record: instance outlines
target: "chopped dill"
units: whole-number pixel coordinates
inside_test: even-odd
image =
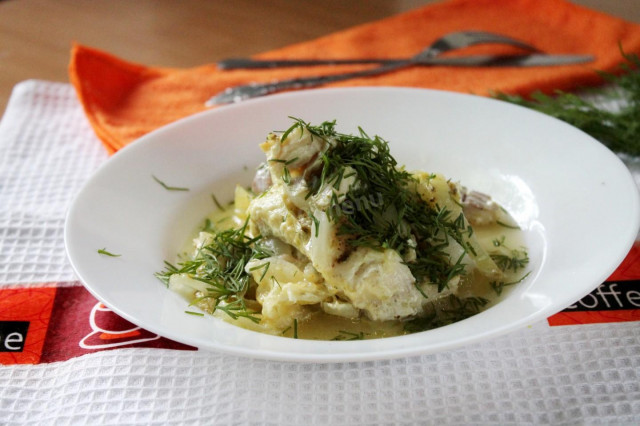
[[[294,119],[293,117],[289,117],[289,118],[293,118],[295,121],[293,125],[283,132],[280,138],[280,143],[284,143],[289,134],[295,130],[297,128],[305,129],[303,128],[304,124],[305,123],[300,120]]]
[[[516,250],[512,250],[510,255],[499,254],[497,253],[490,254],[491,258],[501,270],[506,272],[510,270],[516,272],[521,269],[525,268],[528,264],[529,260],[527,252],[523,250]]]
[[[502,251],[495,251],[490,253],[490,257],[503,272],[511,271],[515,272],[526,267],[529,263],[528,252],[524,249],[513,249],[508,247],[505,243],[505,235],[502,236],[491,241],[495,248],[502,248]]]
[[[353,248],[362,246],[377,249],[391,248],[403,256],[410,250],[415,250],[415,260],[406,263],[418,282],[428,281],[437,285],[440,290],[444,289],[452,278],[465,272],[462,258],[453,260],[445,251],[451,237],[470,253],[474,249],[466,242],[469,232],[468,225],[462,215],[453,218],[451,211],[443,207],[432,208],[414,189],[417,181],[412,174],[399,167],[395,159],[391,156],[388,143],[378,136],[371,138],[361,128],[357,136],[338,133],[335,129],[335,121],[327,121],[315,126],[294,117],[295,123],[283,134],[283,138],[298,127],[326,140],[329,146],[320,156],[322,168],[307,178],[309,190],[307,197],[317,195],[327,184],[337,188],[348,170],[352,170],[355,182],[340,201],[334,191],[326,214],[332,222],[337,224],[338,235],[345,237],[347,244]],[[362,202],[372,195],[380,199],[379,203]],[[409,244],[413,239],[416,245]]]
[[[505,243],[505,236],[503,235],[491,241],[493,246],[502,250],[490,253],[490,256],[499,268],[504,272],[511,271],[516,272],[526,267],[529,263],[529,259],[527,251],[524,249],[513,249],[508,247]],[[502,294],[504,287],[514,285],[519,283],[526,279],[530,273],[530,271],[518,280],[512,282],[498,281],[493,281],[489,283],[491,287],[498,296]]]
[[[361,246],[375,250],[393,249],[402,257],[415,279],[414,285],[425,298],[424,284],[437,286],[439,293],[447,288],[453,280],[466,273],[465,256],[477,254],[472,242],[473,229],[456,206],[447,204],[450,208],[431,204],[415,189],[420,180],[399,166],[392,156],[387,142],[378,136],[370,137],[360,128],[357,136],[337,133],[334,120],[315,126],[293,117],[294,124],[281,135],[282,144],[292,131],[299,129],[327,142],[327,149],[317,155],[315,168],[299,177],[299,169],[292,170],[296,179],[305,179],[308,188],[307,199],[323,192],[327,185],[336,188],[345,187],[345,179],[351,179],[345,193],[339,196],[333,190],[325,212],[344,242],[346,255]],[[262,315],[253,309],[259,304],[254,300],[256,285],[266,277],[271,263],[265,260],[273,254],[259,236],[252,236],[248,231],[249,217],[241,227],[219,231],[209,218],[205,222],[203,230],[211,234],[197,251],[194,258],[174,264],[165,261],[165,269],[154,275],[169,287],[173,275],[178,274],[206,284],[206,290],[198,290],[191,304],[211,314],[218,310],[235,320],[242,318],[259,323]],[[477,314],[489,301],[481,297],[460,297],[449,295],[429,305],[424,316],[405,321],[405,332],[422,331],[453,323]],[[499,250],[489,254],[501,270],[515,272],[527,266],[529,259],[526,250],[515,250],[505,246],[503,237],[492,242]],[[275,159],[268,160],[282,165],[284,184],[290,184],[292,177],[288,166],[297,161],[297,157],[291,160]],[[341,330],[332,340],[364,340],[366,333]],[[517,284],[527,277],[528,273],[516,282],[490,282],[492,287],[499,295],[505,286]],[[281,333],[298,339],[298,319],[293,319],[293,324]],[[313,212],[308,212],[318,237],[320,222]],[[452,256],[448,249],[452,240],[462,249]],[[168,186],[154,176],[156,181],[168,190],[189,190]],[[212,200],[220,210],[226,210],[212,193]],[[189,315],[203,316],[202,312],[184,311]],[[261,276],[256,280],[250,272],[261,271]],[[271,275],[271,280],[281,288],[277,279]],[[114,256],[103,249],[98,253]],[[514,226],[498,223],[510,229]],[[427,181],[437,176],[429,175]],[[460,204],[454,197],[453,202]]]
[[[259,280],[260,282],[264,278],[270,266],[270,262],[266,262],[259,265],[257,265],[249,269],[249,271],[259,270],[260,269],[264,268],[264,270]]]
[[[157,176],[152,175],[152,178],[164,188],[167,190],[172,191],[189,191],[189,188],[181,187],[170,186],[165,183],[156,177]]]
[[[119,257],[122,255],[120,254],[115,254],[110,252],[105,249],[107,248],[102,248],[104,249],[99,249],[96,251],[100,254],[105,255],[111,257]]]
[[[285,164],[283,165],[287,166],[293,163],[298,160],[298,156],[294,158],[289,160],[279,159],[271,159],[267,161],[271,162],[275,162]]]
[[[202,231],[207,232],[211,232],[215,229],[213,224],[209,218],[206,218],[204,224],[202,228]]]
[[[438,306],[432,305],[429,313],[425,316],[416,318],[406,322],[404,326],[404,332],[411,333],[425,331],[451,324],[463,320],[479,313],[489,302],[489,300],[481,297],[472,297],[460,298],[454,295],[450,295],[445,299],[438,302]]]
[[[219,210],[224,211],[226,210],[224,206],[220,203],[215,195],[216,194],[211,194],[211,197],[214,203],[217,207]]]
[[[176,266],[166,261],[164,270],[154,275],[168,287],[171,276],[175,274],[183,274],[190,278],[207,284],[207,292],[198,300],[204,302],[212,302],[207,306],[212,306],[209,313],[213,314],[218,309],[234,319],[244,317],[259,323],[258,312],[254,312],[246,306],[244,297],[251,283],[251,278],[245,271],[246,265],[252,260],[260,260],[272,255],[271,251],[260,244],[261,237],[249,237],[246,233],[248,222],[248,218],[241,227],[212,233],[213,237],[211,241],[199,249],[194,259],[182,262]],[[268,267],[268,262],[258,266],[265,268],[265,274]]]
[[[246,318],[250,320],[255,323],[260,323],[260,318],[256,315],[259,313],[249,310],[245,304],[244,299],[238,299],[228,304],[223,304],[221,303],[216,306],[216,309],[221,310],[234,320],[236,320],[239,318]]]
[[[504,246],[505,240],[506,238],[503,234],[501,237],[493,239],[492,242],[493,246],[495,247],[499,247]]]
[[[190,311],[183,311],[187,314],[195,316],[204,316],[204,314],[202,313]]]
[[[529,271],[523,276],[519,279],[515,281],[511,282],[495,281],[490,282],[490,285],[497,295],[500,296],[506,286],[510,286],[518,284],[525,280],[530,274],[531,272]]]
[[[317,238],[319,234],[319,228],[320,224],[318,219],[312,214],[310,214],[310,216],[314,224],[315,232],[315,237]]]
[[[276,277],[272,275],[271,277],[270,277],[273,282],[280,288],[282,288],[279,282],[276,278]]]
[[[365,333],[361,331],[362,332],[357,333],[349,331],[343,330],[339,330],[339,334],[330,340],[337,341],[349,341],[364,340],[365,336]]]
[[[468,225],[467,228],[467,234],[470,239],[473,235],[474,231],[471,225]]]

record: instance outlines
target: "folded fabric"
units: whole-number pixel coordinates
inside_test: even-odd
[[[396,16],[262,54],[258,58],[307,58],[396,57],[413,55],[446,33],[463,30],[482,30],[504,34],[532,44],[548,53],[593,54],[597,59],[590,64],[527,68],[487,68],[413,67],[374,77],[361,78],[325,85],[330,86],[395,86],[431,88],[486,95],[494,91],[525,95],[535,90],[548,92],[558,89],[567,90],[601,82],[595,70],[614,71],[622,60],[619,45],[628,53],[640,53],[640,26],[561,0],[451,0],[430,5]],[[204,109],[207,99],[229,87],[248,83],[357,70],[367,66],[303,67],[266,70],[219,70],[214,64],[185,69],[155,68],[127,62],[93,48],[75,45],[72,50],[70,77],[95,132],[111,154],[151,130]],[[455,54],[486,53],[508,53],[513,49],[494,45],[468,48]]]

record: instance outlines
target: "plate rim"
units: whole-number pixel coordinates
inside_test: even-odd
[[[556,312],[558,307],[551,305],[516,322],[462,339],[423,346],[408,347],[400,351],[396,349],[376,352],[352,353],[346,356],[341,353],[329,353],[305,354],[286,352],[269,352],[216,345],[200,345],[200,340],[177,335],[158,326],[145,324],[143,328],[165,337],[203,349],[253,358],[286,361],[315,362],[338,362],[396,358],[437,352],[457,348],[500,336],[524,327],[533,317],[537,321]],[[208,115],[220,113],[221,108],[200,112],[163,126],[143,136],[114,154],[85,182],[82,188],[74,197],[67,210],[64,233],[65,251],[74,271],[86,289],[101,302],[106,299],[103,293],[89,284],[76,264],[70,250],[69,233],[70,224],[73,219],[74,207],[94,180],[109,167],[113,159],[127,156],[145,144],[151,144],[160,135],[169,130],[186,126],[195,121],[206,119]],[[472,95],[431,89],[365,86],[361,87],[315,89],[298,92],[289,92],[251,100],[236,104],[222,107],[229,111],[251,105],[270,103],[275,99],[282,99],[320,95],[325,96],[343,93],[373,92],[384,93],[435,93],[447,96],[471,98],[478,98],[483,101],[502,102],[498,100]],[[609,271],[603,271],[595,282],[603,282],[622,261],[635,241],[640,221],[640,196],[636,190],[631,201],[636,213],[635,223],[630,224],[630,228],[635,228],[636,235],[629,234],[625,244],[619,247],[618,264]],[[104,304],[131,323],[138,324],[139,320],[133,315],[107,303]],[[508,104],[512,107],[521,109],[561,123],[578,131],[579,129],[539,112],[515,105]],[[631,174],[621,160],[599,142],[583,132],[585,136],[603,147],[618,160],[627,173],[627,178],[635,185]],[[349,345],[353,342],[331,342],[330,344]],[[582,297],[594,289],[592,288],[584,291]],[[329,341],[318,341],[326,345]],[[398,336],[390,339],[397,339],[405,336]]]

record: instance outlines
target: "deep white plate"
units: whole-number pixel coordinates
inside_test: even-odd
[[[572,304],[604,281],[623,259],[637,235],[640,216],[637,189],[627,169],[615,155],[593,139],[567,124],[529,110],[486,98],[437,91],[393,88],[351,88],[304,91],[277,95],[220,108],[184,119],[147,135],[114,155],[89,181],[72,204],[66,221],[65,240],[69,258],[81,281],[94,296],[127,320],[158,334],[199,348],[268,359],[324,362],[364,360],[412,355],[450,349],[486,339],[532,324]],[[235,183],[249,184],[255,167],[264,159],[258,145],[270,131],[287,129],[291,115],[315,123],[336,119],[340,133],[356,133],[358,126],[389,141],[392,154],[409,168],[441,173],[471,188],[488,193],[509,210],[524,230],[530,253],[532,274],[495,306],[467,320],[427,332],[376,340],[350,341],[308,341],[260,334],[208,317],[186,315],[187,302],[169,290],[153,276],[163,268],[163,260],[175,261],[178,250],[214,208],[211,193],[221,200],[231,200]],[[152,179],[152,174],[170,185],[190,188],[189,192],[167,191]],[[116,258],[97,254],[103,248],[122,255]]]

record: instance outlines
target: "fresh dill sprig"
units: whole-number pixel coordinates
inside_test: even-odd
[[[283,165],[287,166],[293,163],[298,160],[299,157],[295,157],[295,158],[289,160],[279,159],[271,159],[267,161],[271,162],[275,162],[285,164]]]
[[[211,313],[218,309],[224,312],[233,319],[244,317],[256,322],[260,322],[257,314],[246,306],[244,296],[249,288],[251,279],[245,268],[250,261],[263,259],[274,254],[260,243],[261,237],[249,237],[246,233],[248,218],[241,227],[212,233],[213,237],[211,241],[199,249],[197,254],[193,260],[184,261],[177,266],[165,261],[165,269],[154,275],[168,286],[172,274],[185,274],[190,278],[207,284],[207,292],[195,302],[207,301],[212,303],[213,307]],[[264,275],[269,267],[268,263],[262,264],[258,268],[265,268]]]
[[[286,165],[283,167],[283,171],[282,178],[283,182],[288,185],[291,181],[291,177],[290,172],[287,166]]]
[[[275,276],[274,277],[272,274],[271,279],[281,290],[282,286],[281,285]]]
[[[521,269],[525,268],[529,262],[528,253],[524,250],[520,250],[514,249],[507,255],[499,253],[494,253],[490,254],[491,258],[501,270],[505,272],[510,270],[516,272]]]
[[[320,224],[318,219],[312,214],[310,214],[310,216],[314,224],[315,233],[315,237],[317,238],[319,234],[319,228]]]
[[[181,187],[170,186],[156,177],[157,176],[152,175],[152,178],[164,188],[167,190],[172,191],[189,191],[189,188]]]
[[[293,132],[296,128],[300,128],[304,129],[304,127],[305,123],[303,121],[290,116],[289,118],[290,118],[294,119],[295,123],[285,131],[282,134],[280,138],[281,143],[283,143],[291,132]]]
[[[609,111],[598,107],[595,103],[575,94],[557,90],[552,96],[537,91],[531,95],[529,99],[519,96],[500,93],[494,95],[496,98],[533,109],[555,117],[583,130],[601,142],[613,151],[625,153],[634,156],[640,155],[640,58],[635,54],[626,54],[620,46],[621,53],[625,61],[616,73],[598,72],[598,74],[616,90],[616,96],[620,96],[626,104],[618,111]],[[588,93],[605,97],[611,92],[610,86],[592,90]]]
[[[257,312],[252,311],[248,309],[243,299],[237,299],[230,303],[226,304],[220,303],[216,305],[216,309],[221,310],[234,320],[236,320],[241,317],[246,318],[250,320],[255,323],[259,323],[261,319],[257,316]]]
[[[102,248],[104,249],[99,249],[96,251],[100,254],[102,254],[111,257],[119,257],[122,255],[120,254],[115,254],[110,252],[105,249],[107,248]]]
[[[453,260],[445,250],[451,238],[459,243],[466,252],[474,250],[463,238],[469,231],[463,216],[454,216],[448,208],[431,207],[415,189],[417,178],[399,166],[392,156],[387,142],[378,136],[371,137],[361,128],[358,135],[339,134],[335,129],[336,121],[326,121],[316,126],[294,118],[294,124],[283,134],[282,139],[298,127],[328,142],[329,148],[320,155],[322,169],[307,177],[309,190],[307,197],[315,196],[328,184],[337,189],[348,172],[352,174],[355,181],[341,200],[333,193],[327,213],[328,218],[337,225],[338,233],[352,249],[361,246],[377,249],[391,248],[402,256],[415,249],[415,260],[407,264],[417,282],[429,281],[436,284],[441,292],[454,277],[464,273],[465,269],[461,262],[462,258]]]
[[[257,265],[249,269],[249,271],[260,270],[258,269],[263,269],[263,272],[259,280],[260,282],[264,278],[270,266],[270,262],[266,262],[259,265]]]
[[[531,272],[529,271],[523,276],[519,279],[515,281],[510,282],[498,281],[494,281],[490,282],[490,286],[499,297],[502,293],[505,287],[515,285],[520,283],[526,279],[530,274]]]
[[[497,238],[492,241],[493,246],[498,248],[502,247],[502,251],[495,251],[488,254],[502,272],[511,271],[516,272],[521,269],[523,269],[528,265],[529,261],[528,252],[524,249],[512,249],[505,245],[505,237],[501,236],[500,238]]]

